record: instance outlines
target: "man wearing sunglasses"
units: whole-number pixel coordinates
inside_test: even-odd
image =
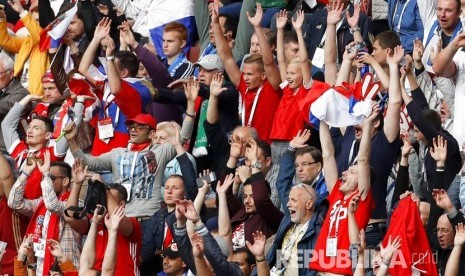
[[[47,275],[55,260],[50,251],[50,249],[47,245],[49,239],[60,240],[63,252],[67,259],[72,260],[74,266],[78,268],[81,248],[81,236],[72,229],[65,221],[64,216],[64,212],[67,200],[70,195],[70,187],[72,170],[70,165],[64,162],[51,162],[51,153],[46,151],[43,163],[34,160],[26,163],[20,175],[11,189],[8,201],[9,207],[30,219],[26,234],[31,234],[33,242],[36,259],[36,263],[28,263],[28,270],[33,270],[39,275]],[[25,187],[30,174],[38,167],[43,176],[41,181],[42,197],[30,200],[24,197]]]

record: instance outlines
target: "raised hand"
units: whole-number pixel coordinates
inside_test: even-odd
[[[109,7],[107,5],[99,4],[97,7],[100,13],[101,13],[106,16],[108,16],[109,12]]]
[[[277,13],[276,18],[276,25],[277,29],[284,29],[287,23],[288,18],[288,14],[286,10],[281,10]]]
[[[128,22],[126,21],[125,21],[118,27],[120,31],[120,37],[124,42],[124,43],[128,45],[133,49],[138,46],[136,45],[138,44],[132,32]]]
[[[186,209],[182,209],[184,213],[184,216],[189,220],[195,223],[200,220],[197,211],[196,211],[192,201],[190,200],[182,200],[182,203],[185,208]]]
[[[61,262],[62,262],[66,260],[66,258],[63,253],[60,242],[57,241],[52,239],[48,239],[47,241],[49,248],[51,254]]]
[[[200,88],[199,81],[198,79],[191,77],[190,77],[187,83],[188,84],[183,84],[184,90],[184,92],[186,96],[187,101],[191,101],[195,102],[196,98],[197,99]]]
[[[421,64],[421,60],[423,56],[424,50],[424,46],[422,42],[422,41],[417,38],[417,39],[414,40],[413,46],[414,46],[412,54],[413,60],[416,62],[420,62]]]
[[[180,137],[180,133],[178,129],[173,122],[171,122],[169,128],[169,133],[172,134],[167,137],[167,141],[173,145],[173,146],[177,146],[181,145]]]
[[[352,61],[357,57],[358,51],[359,50],[353,49],[355,42],[352,42],[347,45],[343,55],[343,59],[346,59]]]
[[[191,239],[192,250],[193,256],[197,258],[203,258],[204,254],[204,244],[203,239],[200,234],[196,233],[195,233],[191,236],[190,241]]]
[[[108,35],[105,37],[106,43],[106,57],[108,57],[113,56],[116,47],[114,42],[110,35]]]
[[[111,216],[107,213],[105,217],[105,225],[109,231],[117,231],[122,220],[124,216],[124,214],[125,208],[122,206],[118,206],[118,207]]]
[[[463,246],[465,243],[465,228],[463,224],[464,223],[458,223],[458,224],[456,227],[456,232],[454,240],[454,245],[457,246]]]
[[[361,11],[360,4],[356,3],[354,5],[354,12],[352,16],[351,17],[349,11],[346,11],[346,15],[347,21],[349,25],[351,28],[355,28],[358,27],[360,15],[360,9]]]
[[[382,245],[383,244],[380,244],[380,248],[381,248],[380,252],[383,263],[390,263],[391,260],[394,253],[400,248],[401,244],[401,239],[398,235],[394,240],[392,240],[392,236],[389,236],[388,243],[385,249]]]
[[[232,157],[236,159],[238,159],[241,157],[243,150],[243,141],[239,138],[237,139],[231,138],[230,151],[230,157]]]
[[[262,259],[265,257],[264,250],[265,252],[266,237],[261,231],[257,231],[254,233],[252,233],[254,239],[254,243],[253,245],[248,241],[246,241],[246,243],[247,247],[252,254],[257,258],[255,259]]]
[[[404,157],[408,157],[413,147],[411,144],[410,139],[409,133],[407,131],[403,130],[401,130],[401,136],[403,143],[403,145],[401,151],[401,155]]]
[[[437,205],[444,210],[448,212],[451,212],[454,208],[450,199],[450,198],[447,193],[444,189],[433,189],[432,195]]]
[[[254,16],[252,17],[248,11],[246,13],[248,19],[251,24],[254,28],[260,27],[261,22],[263,15],[263,10],[261,5],[258,1],[256,4],[256,12]]]
[[[92,218],[92,223],[101,224],[107,212],[107,211],[106,207],[101,205],[97,205],[94,211],[94,214]]]
[[[216,97],[217,97],[224,91],[228,89],[223,87],[222,87],[224,79],[224,76],[220,73],[216,73],[215,75],[214,73],[210,86],[210,94]]]
[[[236,171],[242,183],[246,183],[244,182],[251,177],[252,173],[251,169],[249,167],[245,166],[241,166],[237,168],[236,167]]]
[[[378,102],[372,102],[372,111],[371,113],[366,120],[373,122],[377,119],[380,112],[380,107]]]
[[[306,146],[307,146],[307,142],[311,136],[311,131],[308,129],[302,129],[304,130],[299,130],[296,136],[290,141],[289,146],[295,149],[302,148]]]
[[[37,166],[41,173],[44,174],[45,174],[50,172],[50,165],[51,161],[50,156],[50,151],[48,150],[46,150],[44,154],[44,161],[42,164],[39,162],[37,162]]]
[[[34,255],[32,238],[32,234],[29,234],[23,238],[23,240],[18,251],[18,255],[17,259],[20,260],[25,260],[27,256],[27,258],[32,258]]]
[[[223,183],[220,181],[219,180],[217,186],[216,190],[218,194],[222,194],[225,195],[228,189],[232,184],[234,181],[234,175],[232,174],[228,174],[224,180]]]
[[[404,50],[402,46],[400,45],[399,45],[395,47],[392,55],[387,55],[386,60],[388,64],[398,65],[404,55]]]
[[[343,9],[343,3],[340,2],[342,1],[337,1],[335,5],[332,7],[328,5],[327,8],[328,9],[327,22],[328,25],[335,25],[341,20]]]
[[[248,139],[247,137],[247,142],[250,146],[246,152],[246,157],[253,163],[257,162],[258,158],[258,147],[256,142],[253,138],[249,137]]]
[[[21,1],[19,0],[8,0],[8,4],[9,4],[11,8],[19,14],[21,14],[24,10],[23,6],[21,5]]]
[[[63,131],[65,132],[65,136],[64,136],[67,141],[74,140],[77,134],[77,128],[74,122],[70,122],[64,127]]]
[[[296,14],[295,20],[293,17],[292,22],[293,28],[296,30],[300,30],[302,27],[305,17],[303,10],[299,10]]]
[[[104,17],[98,24],[94,32],[94,39],[97,39],[95,40],[100,41],[104,39],[110,33],[111,21],[112,20],[107,17]]]
[[[433,147],[430,148],[430,153],[432,158],[442,166],[443,166],[447,157],[447,141],[443,136],[439,135],[438,136],[437,138],[433,138]]]
[[[358,207],[360,200],[360,194],[357,194],[353,196],[350,201],[348,210],[349,212],[350,213],[355,214],[356,211]]]

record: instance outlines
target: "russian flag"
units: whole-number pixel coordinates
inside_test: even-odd
[[[59,47],[58,46],[62,38],[66,32],[72,20],[78,9],[77,4],[80,1],[77,1],[75,5],[70,9],[64,13],[54,19],[46,28],[41,31],[40,36],[39,48],[42,52],[51,48]]]
[[[309,119],[315,127],[317,121],[322,120],[332,127],[345,127],[362,123],[364,116],[369,116],[371,113],[371,103],[373,98],[380,88],[379,83],[372,83],[373,77],[371,74],[366,74],[361,82],[357,82],[353,84],[342,83],[342,86],[333,87],[329,87],[326,91],[320,92],[320,96],[309,106],[310,110]]]
[[[190,48],[194,44],[197,37],[197,33],[194,14],[194,5],[193,0],[156,0],[157,4],[151,6],[155,7],[148,11],[150,15],[147,22],[150,35],[158,55],[164,57],[162,46],[162,38],[165,25],[171,22],[175,21],[184,25],[188,31],[188,40],[184,49],[186,55]]]

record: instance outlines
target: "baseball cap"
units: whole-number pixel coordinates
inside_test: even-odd
[[[177,245],[176,243],[171,243],[168,247],[164,249],[162,253],[164,257],[167,257],[173,259],[179,258],[180,256]]]
[[[42,77],[41,82],[44,83],[54,83],[55,81],[54,82],[54,77],[51,71],[49,69]]]
[[[147,125],[151,127],[151,129],[156,130],[157,123],[155,118],[152,116],[148,114],[139,114],[133,118],[126,120],[126,125],[128,125],[132,123],[136,123],[144,125]]]
[[[224,68],[221,60],[218,55],[214,54],[210,54],[202,57],[199,61],[194,64],[194,66],[200,66],[205,69],[208,70],[219,69],[220,71],[224,71]]]

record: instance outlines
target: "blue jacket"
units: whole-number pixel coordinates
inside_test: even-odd
[[[271,268],[276,265],[276,260],[281,256],[276,256],[277,250],[281,249],[282,243],[284,239],[286,232],[291,228],[294,223],[291,221],[290,214],[286,205],[289,199],[289,194],[293,185],[292,181],[295,173],[295,167],[294,163],[295,153],[288,150],[281,158],[280,167],[276,183],[282,207],[284,211],[284,216],[280,224],[272,246],[268,252],[266,259]],[[298,250],[310,250],[314,248],[324,220],[324,208],[317,207],[314,214],[310,220],[306,232],[297,245]],[[316,272],[306,268],[299,268],[299,275],[316,275]],[[323,201],[327,195],[327,191],[321,194],[322,197],[320,201],[320,194],[317,202]],[[322,182],[320,178],[318,182]]]
[[[402,45],[407,53],[413,51],[413,41],[417,38],[423,41],[424,29],[424,23],[421,17],[419,8],[416,0],[387,0],[388,4],[388,18],[389,28],[394,31],[399,35]],[[397,9],[395,8],[397,3]],[[399,26],[399,20],[401,21]]]

